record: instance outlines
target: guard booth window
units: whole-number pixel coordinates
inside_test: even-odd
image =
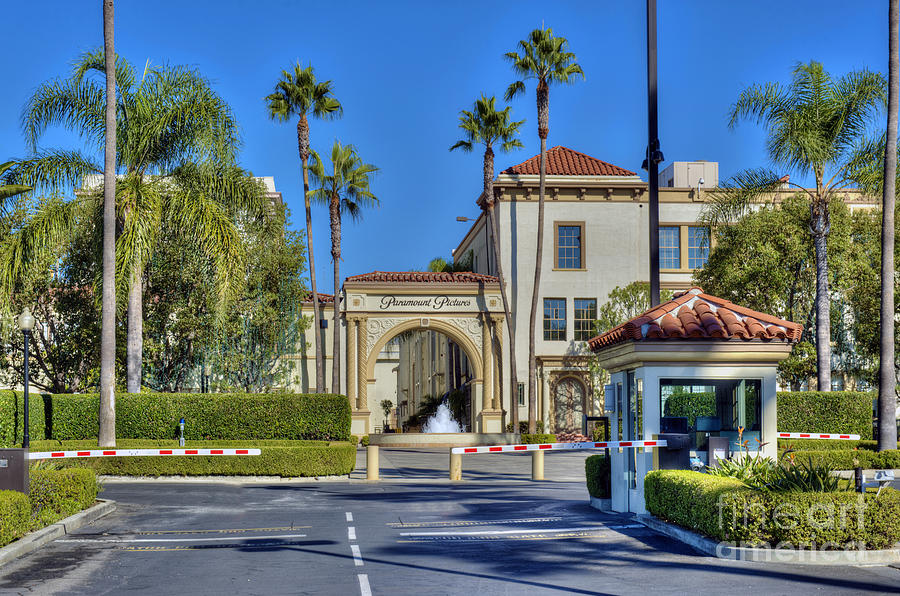
[[[743,429],[743,440],[750,440],[749,449],[756,450],[759,444],[761,424],[761,381],[757,379],[712,380],[708,379],[660,379],[660,409],[662,416],[686,418],[689,433],[693,435],[693,448],[701,448],[707,436],[730,436],[733,450],[739,434],[739,429]]]

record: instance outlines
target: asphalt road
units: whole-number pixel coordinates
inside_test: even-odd
[[[386,481],[372,485],[355,479],[334,482],[245,484],[108,483],[102,496],[118,502],[117,512],[0,569],[0,594],[324,594],[328,595],[383,594],[737,594],[864,593],[900,592],[900,570],[887,567],[814,567],[729,562],[703,556],[620,515],[607,515],[590,508],[583,480],[565,480],[583,467],[583,454],[547,455],[548,482],[530,482],[530,458],[519,455],[491,455],[464,462],[464,482],[451,484],[446,479],[446,450],[430,453],[382,452]]]

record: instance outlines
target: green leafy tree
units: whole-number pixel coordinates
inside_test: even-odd
[[[568,41],[562,37],[554,37],[551,29],[534,29],[528,37],[518,43],[519,52],[509,52],[504,55],[511,63],[514,71],[519,78],[508,87],[505,96],[507,101],[526,90],[525,80],[535,80],[538,123],[538,132],[540,140],[540,169],[535,268],[529,325],[528,378],[528,401],[529,431],[533,433],[535,428],[537,398],[535,348],[535,331],[538,327],[538,311],[542,270],[543,240],[546,170],[546,143],[549,131],[549,90],[551,84],[572,84],[578,75],[584,78],[583,69],[577,64],[575,54],[568,50]]]
[[[352,145],[343,145],[338,141],[334,141],[331,153],[331,173],[326,172],[324,163],[317,153],[313,152],[313,163],[309,169],[312,181],[317,187],[311,191],[311,199],[328,206],[330,218],[331,238],[331,250],[334,274],[334,307],[333,354],[340,354],[340,287],[339,267],[341,256],[342,215],[346,214],[355,219],[360,219],[363,208],[378,206],[378,198],[370,191],[370,178],[379,170],[375,166],[364,162],[360,159]],[[332,390],[338,392],[340,385],[340,359],[336,357],[333,359],[332,382]]]
[[[272,119],[285,122],[297,116],[297,139],[302,168],[306,222],[309,271],[315,322],[317,326],[320,317],[313,246],[308,164],[310,153],[308,114],[318,118],[333,118],[342,116],[342,107],[332,94],[332,81],[317,81],[312,66],[302,68],[299,62],[291,70],[284,70],[273,92],[265,98],[269,115]],[[316,361],[316,392],[324,391],[325,383],[325,366],[324,351],[319,333],[314,333]]]
[[[508,297],[507,286],[502,264],[499,237],[499,223],[495,208],[497,201],[493,191],[494,169],[494,154],[493,147],[496,143],[502,151],[506,152],[523,147],[517,136],[524,121],[513,121],[510,116],[510,108],[497,109],[495,96],[489,98],[483,95],[476,101],[472,110],[460,111],[459,126],[465,133],[465,138],[455,143],[449,150],[461,149],[470,153],[476,144],[484,146],[483,163],[483,190],[478,202],[486,216],[491,233],[491,244],[496,271],[500,284],[501,294],[509,339],[510,367],[510,405],[511,421],[514,427],[518,427],[517,381],[516,337]],[[534,425],[534,411],[530,410],[529,425]]]
[[[594,325],[596,331],[599,335],[650,309],[650,286],[648,282],[633,282],[623,287],[617,286],[608,294],[607,301],[598,308],[598,318]],[[661,298],[662,302],[670,300],[674,294],[669,290],[661,290]]]
[[[795,66],[789,86],[775,82],[753,85],[743,90],[731,108],[729,126],[733,128],[740,120],[750,119],[766,126],[768,159],[780,172],[763,169],[746,170],[726,181],[712,193],[703,213],[706,222],[715,225],[734,221],[747,212],[750,206],[782,185],[794,187],[809,198],[809,229],[815,250],[816,286],[816,334],[818,386],[824,390],[831,388],[831,327],[829,281],[828,238],[832,228],[830,208],[833,198],[854,182],[852,167],[855,149],[862,140],[873,115],[885,99],[885,85],[882,75],[864,70],[853,72],[834,80],[817,61]],[[815,183],[813,188],[807,189],[784,178],[785,172],[811,176]]]

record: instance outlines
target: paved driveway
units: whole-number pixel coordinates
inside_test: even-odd
[[[373,485],[359,481],[251,484],[109,483],[102,496],[118,501],[118,511],[0,570],[0,594],[323,594],[327,595],[380,594],[715,594],[882,593],[900,591],[900,570],[882,567],[858,568],[809,567],[728,562],[703,556],[620,515],[605,515],[589,507],[582,479],[529,482],[529,456],[490,456],[464,463],[464,483],[446,482],[446,451],[431,453],[381,453],[386,473],[398,478]],[[574,475],[584,459],[576,454],[560,454],[564,459],[547,463],[548,477]]]

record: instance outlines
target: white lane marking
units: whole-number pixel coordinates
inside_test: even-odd
[[[533,518],[507,519],[493,520],[437,521],[415,522],[390,522],[386,525],[397,528],[426,527],[430,526],[435,527],[458,526],[496,525],[522,523],[534,523],[562,521],[563,517],[535,517]]]
[[[361,554],[359,545],[351,545],[351,550],[353,555],[355,566],[363,566],[364,564]]]
[[[345,512],[346,521],[348,522],[352,522],[353,520],[353,516],[352,512]]]
[[[351,540],[357,540],[356,534],[355,527],[352,526],[348,528],[348,539]]]
[[[358,578],[361,592],[361,596],[371,596],[372,594],[369,583],[368,579],[367,574],[358,574]]]
[[[559,532],[582,531],[601,531],[608,528],[603,526],[597,526],[593,527],[562,528],[548,529],[531,529],[505,530],[476,531],[464,532],[403,532],[399,534],[402,536],[453,536],[476,535],[491,535],[524,534],[548,533]]]
[[[207,538],[159,539],[60,539],[55,542],[74,543],[160,543],[183,542],[211,542],[230,541],[253,540],[277,539],[306,537],[307,534],[288,534],[284,535],[252,536],[229,537]]]

